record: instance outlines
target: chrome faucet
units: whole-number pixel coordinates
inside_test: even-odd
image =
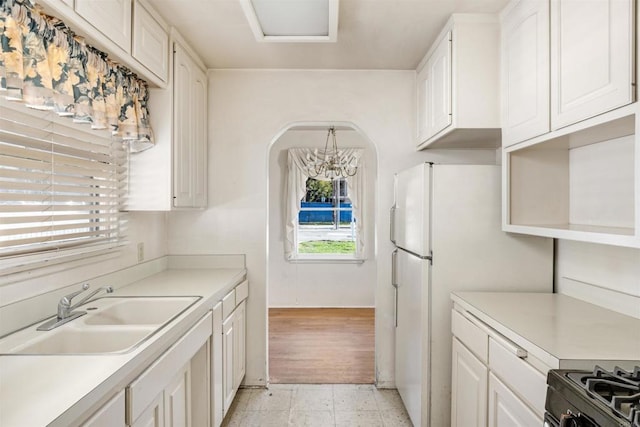
[[[73,311],[74,309],[83,304],[91,298],[103,290],[107,293],[112,293],[113,289],[111,286],[103,287],[97,289],[84,296],[81,300],[71,306],[71,300],[80,294],[89,289],[90,285],[86,283],[82,287],[82,289],[62,297],[58,303],[57,312],[57,317],[49,320],[38,327],[37,330],[42,331],[49,331],[70,321],[86,314],[86,311]]]

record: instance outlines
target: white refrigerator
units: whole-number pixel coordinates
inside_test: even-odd
[[[442,165],[425,163],[396,174],[394,204],[391,211],[391,239],[396,247],[392,256],[392,283],[396,302],[395,369],[396,385],[414,426],[450,426],[451,341],[450,292],[458,290],[532,292],[552,292],[553,274],[553,239],[508,234],[501,230],[501,206],[500,167],[493,165]]]

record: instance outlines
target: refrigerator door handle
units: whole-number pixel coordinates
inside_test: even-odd
[[[395,249],[392,253],[391,274],[391,283],[393,287],[397,289],[398,288],[397,277],[397,261],[398,249]]]
[[[395,219],[396,205],[394,204],[390,209],[390,240],[394,245],[396,244],[395,233]]]
[[[394,327],[398,327],[398,294],[397,271],[397,261],[398,249],[395,249],[392,253],[392,263],[391,265],[392,269],[391,276],[392,274],[391,282],[394,289],[394,300],[395,304],[394,311]]]

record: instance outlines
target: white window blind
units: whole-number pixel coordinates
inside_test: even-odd
[[[29,109],[22,104],[14,104],[3,100],[0,106],[0,260],[12,260],[20,263],[46,259],[49,263],[52,259],[63,260],[68,256],[114,248],[123,239],[123,226],[121,215],[126,189],[127,153],[123,144],[112,137],[109,131],[92,130],[89,124],[78,124],[53,112]]]

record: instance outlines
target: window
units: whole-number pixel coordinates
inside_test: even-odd
[[[28,109],[24,105],[1,101],[0,111],[0,275],[61,261],[92,253],[102,253],[121,243],[123,226],[120,212],[123,207],[126,184],[127,153],[122,143],[115,140],[108,131],[98,131],[75,124],[67,118],[59,118],[55,112]]]
[[[312,179],[313,174],[310,170],[313,158],[317,155],[317,151],[306,148],[289,148],[288,153],[288,165],[285,196],[285,239],[284,243],[286,259],[296,262],[363,262],[365,251],[364,227],[365,185],[365,164],[363,160],[363,148],[342,148],[344,155],[351,156],[359,171],[352,177],[336,179],[332,181],[327,179]]]
[[[351,201],[348,196],[348,186],[344,178],[327,181],[322,181],[307,177],[306,184],[306,192],[301,204],[298,220],[297,238],[298,246],[298,254],[345,254],[356,255],[356,228]]]

